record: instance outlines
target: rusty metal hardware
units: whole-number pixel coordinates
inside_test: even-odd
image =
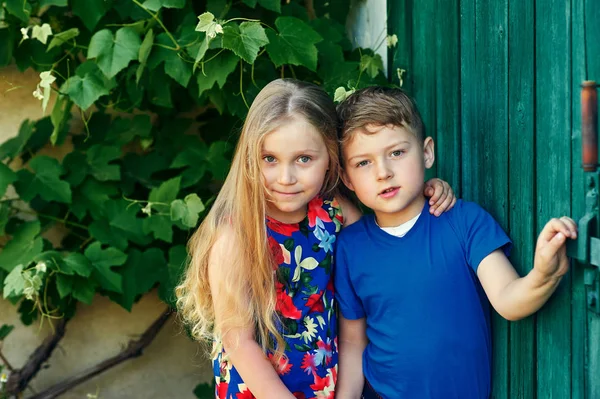
[[[598,213],[600,208],[598,190],[599,186],[598,159],[598,109],[597,84],[592,81],[587,81],[582,84],[581,98],[582,126],[582,154],[583,166],[586,176],[586,214],[579,220],[578,227],[579,231],[577,240],[569,242],[567,248],[568,255],[584,267],[584,283],[586,287],[587,301],[587,308],[600,315],[600,226]]]

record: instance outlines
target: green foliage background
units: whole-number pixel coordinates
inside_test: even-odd
[[[41,315],[52,318],[73,316],[78,302],[90,304],[97,293],[104,295],[128,310],[144,294],[157,285],[161,299],[173,307],[173,291],[186,260],[185,242],[204,215],[228,170],[232,149],[249,105],[261,88],[271,80],[284,76],[316,82],[332,94],[340,85],[349,88],[384,82],[382,59],[368,50],[353,50],[344,29],[349,6],[346,0],[317,1],[308,10],[304,1],[255,0],[231,1],[217,0],[4,0],[0,13],[0,67],[15,63],[20,70],[50,71],[57,78],[49,90],[56,101],[50,115],[36,121],[23,121],[18,136],[0,145],[0,233],[5,244],[0,253],[0,277],[4,297],[18,307],[23,323],[30,324]],[[31,38],[22,40],[21,28],[28,28],[29,35],[46,22],[53,30],[47,41]],[[42,234],[57,225],[67,226],[67,233],[56,248]],[[47,145],[68,146],[70,150],[63,160],[38,153]],[[72,113],[80,114],[85,126],[80,132],[71,125]],[[10,166],[17,158],[25,166],[16,172]],[[8,197],[4,194],[12,183],[18,196]]]

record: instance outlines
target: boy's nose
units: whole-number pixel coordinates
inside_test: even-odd
[[[393,173],[391,169],[387,164],[388,163],[381,163],[378,165],[377,172],[377,176],[378,180],[386,180],[392,177]]]

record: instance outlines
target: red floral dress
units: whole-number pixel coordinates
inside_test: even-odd
[[[284,383],[297,399],[333,399],[337,377],[337,320],[332,279],[333,257],[333,246],[342,224],[341,209],[335,200],[330,201],[317,197],[309,203],[306,218],[299,223],[287,224],[268,218],[266,222],[269,244],[277,264],[276,279],[277,310],[282,322],[282,333],[286,344],[285,359],[274,365]],[[246,386],[235,368],[229,361],[220,341],[216,340],[217,355],[213,360],[213,367],[216,380],[216,399],[254,399],[253,395]],[[273,359],[273,355],[269,352],[268,357]]]

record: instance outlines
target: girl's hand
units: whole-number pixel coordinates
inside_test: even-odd
[[[438,178],[432,178],[425,183],[424,195],[431,198],[429,199],[430,209],[430,213],[438,217],[442,213],[452,209],[456,202],[456,197],[452,189],[448,183]]]

